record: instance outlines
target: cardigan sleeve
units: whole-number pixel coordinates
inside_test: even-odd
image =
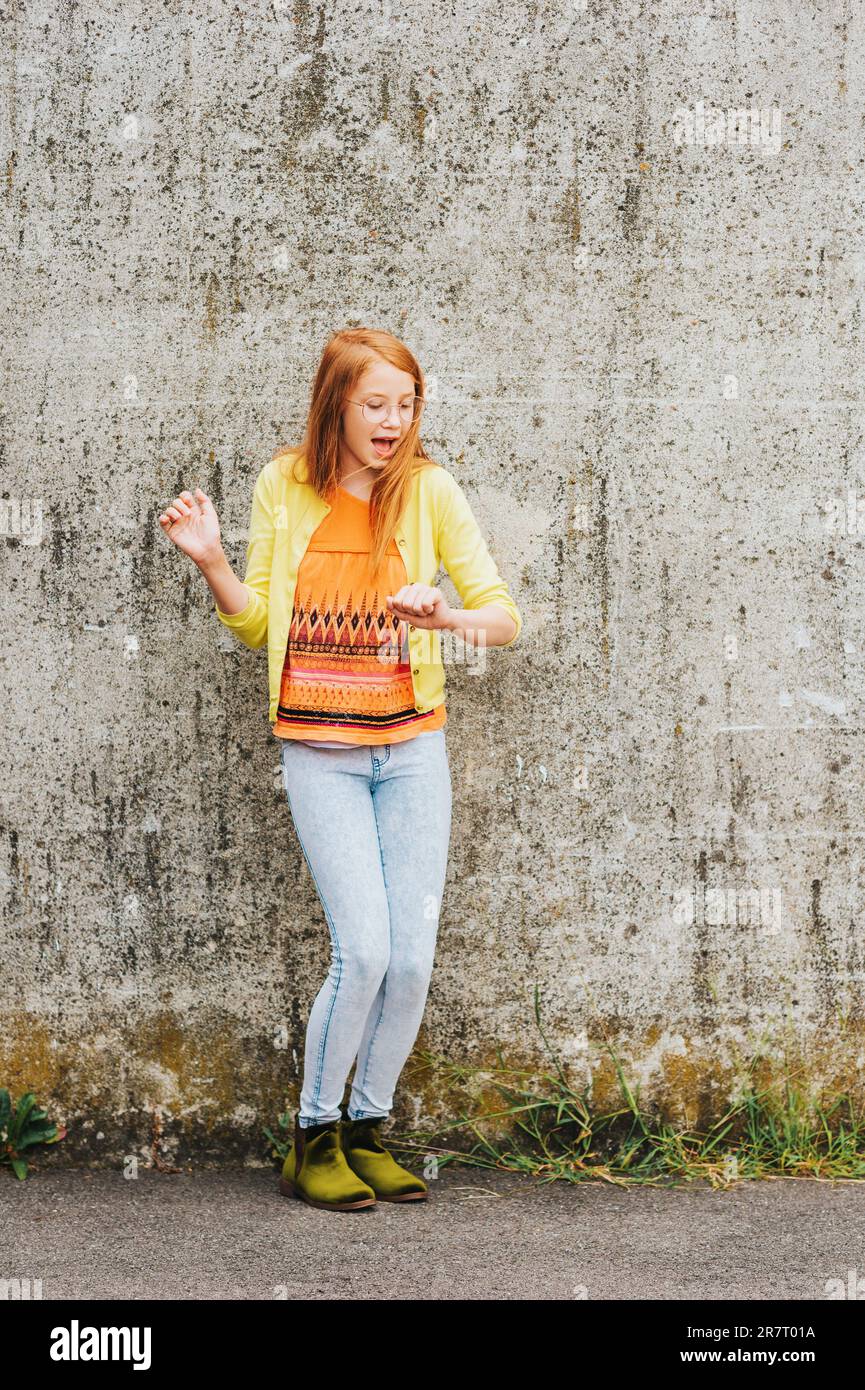
[[[516,632],[508,642],[498,645],[511,646],[518,640],[522,626],[522,617],[492,557],[463,490],[449,473],[448,494],[438,523],[438,548],[443,566],[452,580],[466,609],[476,609],[492,604],[502,607],[516,622]]]
[[[258,475],[253,494],[248,542],[246,552],[246,567],[243,583],[249,594],[249,602],[243,610],[234,614],[225,613],[215,605],[215,613],[220,620],[241,641],[250,648],[260,648],[267,643],[270,576],[274,542],[275,522],[272,498],[272,484],[267,464]]]

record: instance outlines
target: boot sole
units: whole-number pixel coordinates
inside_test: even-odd
[[[284,1178],[279,1178],[279,1190],[283,1195],[296,1197],[315,1207],[328,1210],[352,1210],[372,1206],[376,1204],[376,1198],[363,1198],[357,1201],[340,1203],[330,1203],[311,1199],[301,1192],[297,1190],[293,1184]]]
[[[410,1193],[388,1196],[377,1194],[377,1201],[405,1202],[409,1201],[428,1200],[428,1192],[410,1192]]]

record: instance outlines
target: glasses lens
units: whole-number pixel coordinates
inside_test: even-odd
[[[390,409],[387,403],[375,398],[371,398],[363,403],[363,412],[367,420],[373,423],[380,423],[389,415]],[[399,411],[401,422],[405,424],[411,423],[418,418],[424,403],[423,398],[416,396],[400,402]]]

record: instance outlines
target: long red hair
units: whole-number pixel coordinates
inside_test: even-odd
[[[416,395],[424,396],[424,377],[417,358],[403,342],[387,331],[353,327],[334,332],[325,347],[315,376],[305,432],[300,446],[280,450],[274,457],[280,458],[284,476],[309,483],[324,500],[331,501],[340,482],[339,447],[342,436],[342,415],[345,399],[352,396],[357,382],[377,360],[384,360],[413,377]],[[420,437],[420,417],[405,432],[387,465],[376,478],[370,497],[370,520],[372,535],[371,560],[373,571],[377,570],[406,506],[414,473],[424,467],[439,466],[426,452]],[[301,479],[296,470],[302,458],[308,475]]]

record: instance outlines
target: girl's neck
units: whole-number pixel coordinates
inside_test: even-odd
[[[339,479],[339,486],[364,501],[368,501],[371,495],[374,479],[366,467],[345,472]],[[347,486],[347,479],[353,478],[359,474],[366,474],[365,478],[359,479],[352,487]]]

